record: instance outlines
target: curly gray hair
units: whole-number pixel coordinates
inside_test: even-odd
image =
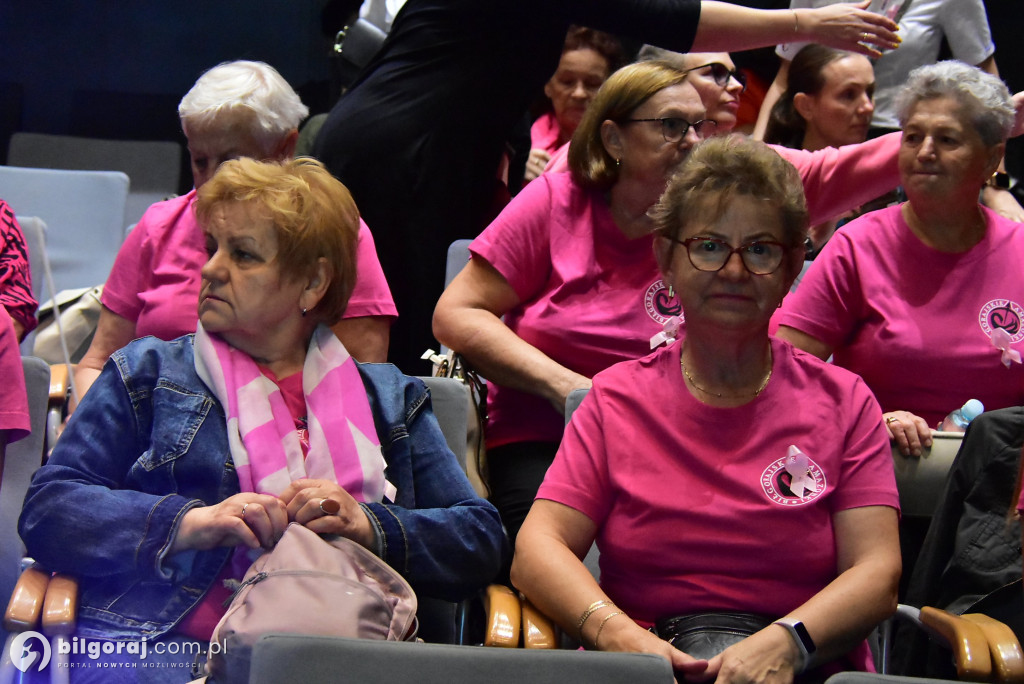
[[[1015,111],[1008,88],[1000,79],[959,61],[947,60],[914,69],[896,99],[897,113],[901,126],[905,126],[914,107],[922,100],[949,97],[959,102],[968,121],[978,132],[983,142],[989,146],[1003,142],[1008,138],[1014,124]]]

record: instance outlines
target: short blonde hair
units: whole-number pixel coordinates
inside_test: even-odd
[[[802,184],[797,169],[765,144],[739,135],[729,135],[707,139],[695,146],[679,169],[670,180],[664,193],[650,213],[655,223],[657,234],[672,241],[681,235],[689,220],[707,220],[709,208],[714,211],[712,218],[720,217],[736,196],[749,196],[766,202],[778,211],[784,233],[782,242],[793,248],[802,245],[807,233],[809,218]]]
[[[664,89],[685,82],[686,74],[666,62],[650,61],[627,65],[612,74],[601,87],[588,107],[571,140],[568,155],[568,164],[575,180],[585,187],[601,190],[609,189],[618,179],[618,166],[604,146],[601,136],[601,127],[604,121],[622,122],[652,96]]]
[[[355,284],[359,218],[358,210],[347,188],[330,174],[319,161],[304,157],[280,162],[263,162],[244,157],[224,162],[213,177],[197,191],[196,214],[201,225],[207,225],[218,205],[232,202],[257,202],[266,217],[273,223],[279,243],[277,258],[282,275],[288,278],[299,279],[313,276],[319,258],[326,258],[331,281],[322,299],[311,313],[321,322],[331,325],[341,319]]]

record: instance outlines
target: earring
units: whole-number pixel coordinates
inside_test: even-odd
[[[668,296],[670,299],[675,297],[674,287],[670,284],[668,288]]]
[[[307,314],[307,308],[303,307],[301,311],[301,314],[304,318]]]
[[[621,159],[617,158],[616,157],[615,162],[616,169],[619,169],[621,166]]]

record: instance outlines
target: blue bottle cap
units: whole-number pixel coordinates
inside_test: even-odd
[[[984,412],[984,406],[978,399],[970,399],[962,406],[961,413],[966,420],[971,421],[979,415]]]

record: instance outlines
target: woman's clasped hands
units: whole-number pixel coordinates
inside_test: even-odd
[[[607,622],[600,634],[600,649],[606,651],[638,652],[653,653],[666,658],[671,663],[678,682],[729,684],[790,684],[797,672],[800,660],[799,650],[783,627],[772,625],[744,639],[708,660],[697,659],[680,650],[641,627],[631,620],[617,617]]]
[[[320,534],[335,534],[349,538],[368,548],[373,542],[374,534],[370,522],[353,497],[336,483],[326,480],[302,479],[292,482],[279,496],[249,492],[238,493],[216,504],[192,508],[185,513],[171,546],[170,554],[188,550],[207,550],[222,546],[245,546],[253,549],[273,547],[282,536],[289,523],[296,522]]]

